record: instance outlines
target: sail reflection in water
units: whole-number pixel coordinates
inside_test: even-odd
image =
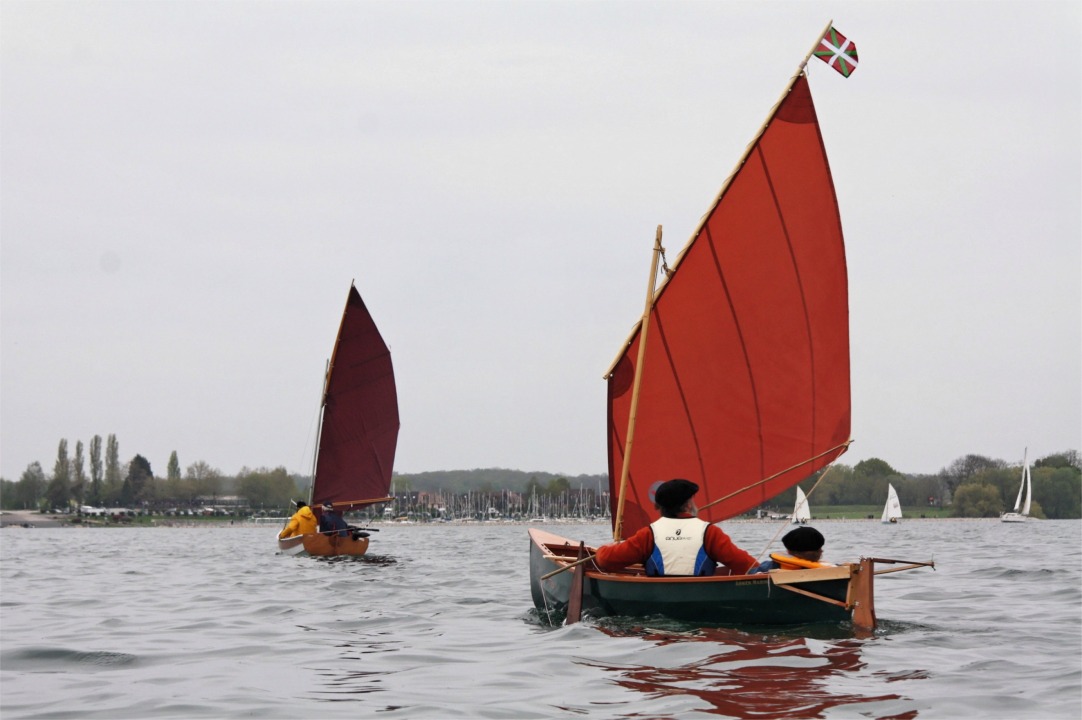
[[[597,628],[609,635],[620,637],[637,636],[659,648],[679,643],[700,642],[725,647],[724,651],[705,655],[699,660],[674,667],[652,667],[640,665],[604,665],[594,662],[582,663],[616,673],[618,686],[655,696],[691,695],[711,705],[705,711],[733,718],[818,718],[831,709],[852,705],[902,700],[897,694],[865,695],[843,691],[846,676],[857,674],[866,667],[860,656],[864,641],[851,638],[825,641],[802,637],[763,636],[726,628],[707,628],[684,633],[638,627],[620,629],[611,626]],[[916,710],[887,715],[861,711],[862,715],[897,718],[915,718]]]

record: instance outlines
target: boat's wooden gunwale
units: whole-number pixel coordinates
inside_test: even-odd
[[[849,578],[852,574],[852,568],[848,563],[833,567],[826,567],[811,569],[789,570],[773,570],[768,573],[772,581],[778,585],[793,584],[807,582]]]
[[[620,583],[637,583],[649,585],[658,584],[721,584],[735,582],[760,581],[766,582],[771,578],[766,574],[742,575],[688,576],[648,576],[643,574],[600,571],[593,571],[587,570],[586,575],[590,578]]]
[[[850,578],[852,573],[851,566],[844,564],[839,566],[796,570],[774,570],[767,574],[760,573],[749,575],[720,575],[696,577],[669,576],[661,577],[646,576],[641,566],[634,566],[620,570],[608,571],[597,569],[586,569],[586,576],[595,579],[617,582],[668,583],[706,583],[727,582],[770,579],[775,585],[784,585]],[[577,561],[577,548],[560,543],[546,542],[540,544],[545,551],[543,558],[559,565],[569,565]],[[596,548],[586,548],[589,554],[596,552]]]
[[[279,551],[296,554],[298,546],[303,545],[303,552],[308,555],[318,557],[359,556],[366,554],[369,544],[369,538],[360,538],[355,540],[351,538],[329,537],[321,533],[304,534],[277,540]]]
[[[280,552],[290,552],[294,551],[299,547],[303,546],[303,536],[299,535],[283,538],[278,538],[277,545]]]
[[[744,625],[790,625],[811,622],[837,622],[852,618],[853,582],[847,566],[746,575],[721,575],[709,577],[647,577],[640,566],[612,572],[602,572],[588,564],[583,575],[582,612],[591,615],[632,617],[659,614],[682,621]],[[557,536],[531,528],[531,591],[536,607],[548,616],[565,611],[569,607],[574,563],[577,559],[577,547]],[[780,586],[773,581],[779,576],[792,581]]]

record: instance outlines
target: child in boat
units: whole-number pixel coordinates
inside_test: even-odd
[[[693,500],[699,485],[685,479],[677,478],[663,483],[656,489],[654,502],[662,517],[624,541],[598,547],[595,560],[601,570],[617,570],[639,562],[643,564],[647,574],[652,576],[713,575],[719,562],[733,574],[746,574],[757,566],[757,561],[748,553],[737,546],[719,527],[696,518],[698,510]]]
[[[801,569],[805,567],[805,563],[810,563],[820,566],[829,566],[830,564],[821,561],[825,539],[821,532],[812,527],[802,526],[791,531],[782,537],[782,542],[786,549],[787,555],[771,554],[771,558],[760,564],[754,572],[766,572],[776,569]],[[786,562],[787,558],[805,562],[803,563]]]
[[[369,536],[369,533],[363,532],[358,528],[347,523],[340,513],[335,510],[331,501],[322,503],[319,521],[319,532],[331,535],[336,534],[340,537],[350,537],[355,540]]]
[[[329,535],[337,534],[340,537],[348,537],[350,534],[350,530],[346,522],[342,516],[335,511],[331,502],[324,502],[321,506],[321,510],[318,527],[320,532]]]

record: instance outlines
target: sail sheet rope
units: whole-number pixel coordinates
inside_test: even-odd
[[[700,511],[762,485],[807,464],[819,459],[836,451],[841,450],[839,456],[855,441],[851,438],[845,442],[828,449],[816,455],[787,468],[716,499],[700,507]],[[828,467],[832,465],[834,460],[826,466]],[[810,498],[811,492],[807,493]]]
[[[809,507],[811,497],[819,485],[834,467],[836,462],[836,458],[824,468],[810,490],[805,493]],[[759,558],[765,555],[781,534],[788,526],[791,522],[791,519],[787,517],[777,530],[774,535],[766,544],[762,551],[754,557]],[[846,447],[853,442],[851,438],[845,445]]]

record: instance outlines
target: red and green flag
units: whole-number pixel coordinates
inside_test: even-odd
[[[814,51],[814,55],[826,62],[845,77],[849,77],[856,68],[858,61],[857,49],[854,43],[849,40],[832,26],[824,35],[818,48]]]

